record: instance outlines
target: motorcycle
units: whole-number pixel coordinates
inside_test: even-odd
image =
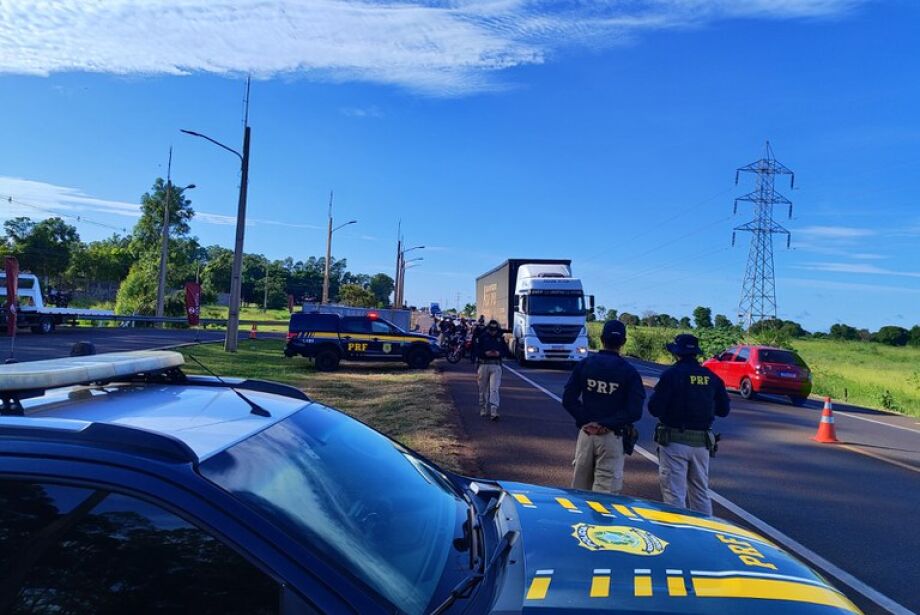
[[[459,335],[453,335],[448,341],[446,349],[446,358],[449,363],[454,364],[458,363],[471,352],[472,344],[472,340],[462,337]]]

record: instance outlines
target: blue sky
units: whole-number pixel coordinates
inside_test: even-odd
[[[736,312],[750,238],[741,234],[732,249],[731,229],[752,217],[749,205],[732,217],[732,199],[753,189],[749,177],[734,187],[734,169],[759,158],[767,138],[781,162],[796,171],[796,188],[779,187],[795,204],[794,218],[779,221],[792,231],[792,250],[777,238],[776,263],[779,315],[824,330],[836,321],[869,327],[920,323],[920,221],[915,178],[920,170],[920,70],[920,4],[906,0],[628,0],[586,3],[521,0],[380,3],[327,0],[216,4],[198,0],[156,0],[148,3],[14,0],[0,7],[0,193],[44,209],[5,204],[0,216],[67,214],[88,241],[134,225],[139,197],[165,169],[168,147],[174,145],[173,180],[199,185],[189,196],[199,214],[192,228],[203,244],[232,245],[239,164],[229,154],[177,131],[188,127],[238,147],[241,135],[242,74],[252,70],[252,165],[246,250],[274,258],[322,255],[328,192],[334,188],[336,220],[360,222],[337,233],[333,251],[356,271],[392,273],[398,219],[409,244],[426,244],[423,263],[407,274],[407,298],[412,303],[472,301],[474,277],[509,257],[569,257],[599,304],[636,313],[651,310],[681,316],[701,303],[732,317]]]

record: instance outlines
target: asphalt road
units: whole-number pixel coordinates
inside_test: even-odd
[[[765,522],[840,569],[824,570],[867,614],[888,612],[836,577],[842,571],[909,610],[920,610],[920,556],[920,531],[917,526],[917,513],[920,509],[920,428],[915,420],[848,406],[836,412],[838,436],[845,445],[824,445],[813,442],[821,410],[818,402],[799,409],[777,399],[744,400],[732,394],[732,414],[716,423],[715,429],[724,435],[718,455],[712,462],[711,489],[759,520]],[[570,417],[548,393],[561,397],[568,371],[519,367],[509,362],[502,385],[502,418],[496,424],[479,418],[472,366],[465,362],[453,367],[445,364],[445,377],[485,476],[560,486],[569,486],[576,431]],[[655,463],[636,453],[627,460],[625,494],[660,500]],[[654,454],[653,432],[654,419],[646,414],[640,424],[640,446]],[[654,364],[636,363],[647,385],[652,385],[662,368]],[[715,515],[746,521],[721,505]],[[809,562],[813,567],[823,568],[814,558]]]
[[[72,345],[77,342],[88,341],[95,344],[97,353],[150,349],[198,341],[218,341],[224,339],[225,333],[221,330],[203,330],[199,332],[185,329],[60,327],[52,333],[44,335],[27,332],[18,333],[12,346],[12,355],[17,360],[23,362],[69,356]],[[5,360],[11,356],[11,337],[0,337],[0,360]],[[248,330],[240,334],[241,339],[248,335]]]

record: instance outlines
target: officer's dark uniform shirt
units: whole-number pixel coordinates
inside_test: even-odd
[[[501,357],[508,355],[507,347],[501,334],[496,335],[492,335],[487,332],[483,332],[477,339],[475,345],[475,356],[479,361],[496,362],[500,362]],[[491,357],[484,354],[489,351],[497,351],[500,353],[498,357]]]
[[[602,350],[596,354],[588,357],[576,365],[565,387],[563,398],[563,406],[575,419],[578,429],[592,421],[611,429],[616,429],[635,422],[641,418],[645,393],[641,377],[634,367],[624,360],[617,352]]]
[[[663,372],[650,398],[648,406],[649,413],[659,419],[661,423],[673,428],[705,431],[711,428],[715,416],[724,417],[729,414],[730,403],[723,381],[709,369],[700,365],[694,357],[682,358]]]

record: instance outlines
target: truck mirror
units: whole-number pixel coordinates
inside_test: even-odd
[[[521,296],[517,295],[515,295],[513,301],[514,311],[521,311]]]
[[[589,295],[588,298],[588,310],[592,312],[595,308],[595,299],[594,295]]]

